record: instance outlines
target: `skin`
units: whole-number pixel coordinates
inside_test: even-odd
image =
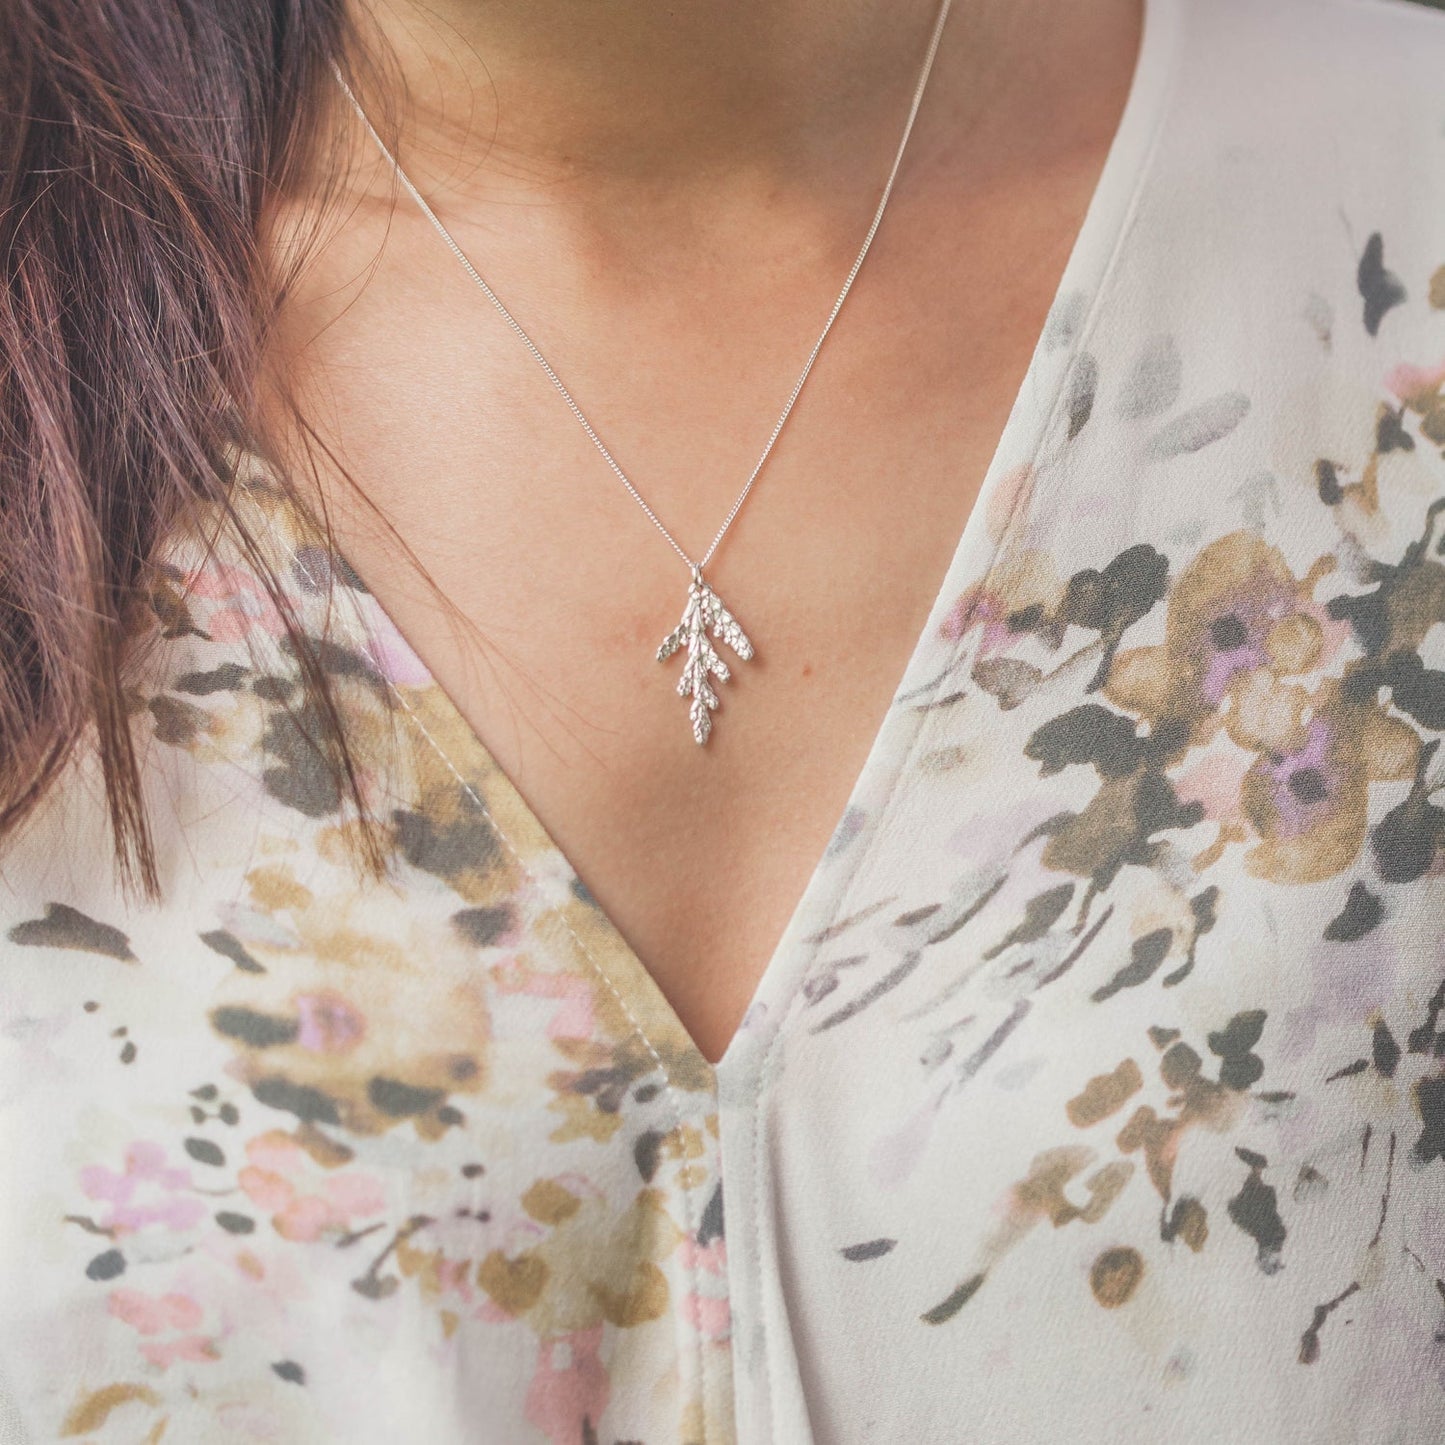
[[[684,604],[688,572],[603,462],[541,372],[350,124],[339,208],[284,308],[274,356],[314,424],[456,611],[449,614],[383,525],[333,471],[319,477],[341,546],[627,939],[707,1058],[722,1056],[845,805],[975,502],[1120,118],[1140,40],[1141,0],[956,0],[891,206],[860,276],[773,455],[707,572],[755,643],[757,659],[735,666],[706,748],[695,745],[675,685],[680,659],[663,668],[652,655]],[[642,493],[693,556],[705,549],[755,462],[860,244],[896,146],[935,11],[934,0],[608,0],[369,0],[359,15],[370,45],[395,57],[366,104],[397,119],[403,163],[484,275],[532,333]],[[277,247],[320,214],[320,179],[278,218]]]

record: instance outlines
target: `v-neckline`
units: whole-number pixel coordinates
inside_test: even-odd
[[[634,1026],[657,1058],[662,1056],[640,1019],[656,1019],[689,1053],[688,1073],[717,1087],[748,1070],[747,1060],[759,1058],[762,1039],[775,1033],[809,958],[807,945],[837,917],[872,842],[928,711],[927,699],[952,671],[943,623],[968,582],[983,575],[1002,544],[989,536],[989,514],[1000,507],[1008,474],[1033,459],[1064,393],[1070,363],[1086,337],[1098,291],[1126,231],[1167,95],[1179,0],[1143,0],[1143,25],[1126,99],[1031,357],[973,504],[928,612],[841,813],[758,979],[742,1019],[717,1062],[708,1059],[649,970],[599,903],[591,901],[600,943],[592,960],[624,1006],[632,994]],[[506,817],[522,820],[555,869],[587,893],[585,882],[528,803],[356,569],[332,547],[337,570],[355,576],[368,593],[367,608],[380,616],[406,655],[406,671],[434,694],[433,705],[445,719],[445,734],[465,740],[465,749],[488,771],[491,794],[504,798]],[[461,774],[429,731],[405,707],[403,711],[454,771]],[[302,507],[304,523],[321,535],[319,522]],[[899,706],[912,693],[926,694],[918,706]],[[833,866],[845,850],[854,856],[846,867]],[[1061,344],[1056,335],[1067,317],[1069,337]],[[1068,316],[1076,299],[1085,307],[1084,315]]]

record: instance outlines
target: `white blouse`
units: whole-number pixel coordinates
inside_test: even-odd
[[[1445,16],[1391,0],[1152,0],[1125,113],[977,505],[845,810],[723,1060],[710,1066],[578,876],[353,570],[247,458],[236,484],[333,682],[389,856],[384,880],[355,869],[342,797],[316,754],[279,618],[239,549],[175,537],[134,713],[166,893],[160,907],[127,901],[111,872],[95,763],[84,754],[0,860],[0,1442],[669,1445],[948,1442],[1424,1442],[1445,1439],[1445,193]]]

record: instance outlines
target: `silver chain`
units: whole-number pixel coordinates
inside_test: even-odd
[[[938,49],[951,0],[942,0],[930,37],[922,71],[916,84],[904,129],[880,199],[863,242],[837,298],[757,462],[706,552],[695,562],[688,556],[627,476],[543,353],[472,263],[386,145],[334,61],[333,68],[338,83],[399,182],[405,188],[465,270],[528,349],[616,476],[677,554],[697,574],[706,566],[743,504],[774,447],[861,268],[889,202]]]

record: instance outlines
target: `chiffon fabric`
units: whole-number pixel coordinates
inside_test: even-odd
[[[132,712],[160,858],[162,902],[128,899],[111,870],[98,770],[83,750],[35,820],[0,854],[0,1441],[688,1445],[941,1442],[1424,1442],[1445,1439],[1445,238],[1445,16],[1390,0],[1151,0],[1127,106],[982,492],[843,813],[723,1060],[708,1063],[607,916],[359,577],[253,456],[239,458],[235,489],[331,678],[385,850],[385,877],[368,878],[256,557],[188,528],[169,540]]]

